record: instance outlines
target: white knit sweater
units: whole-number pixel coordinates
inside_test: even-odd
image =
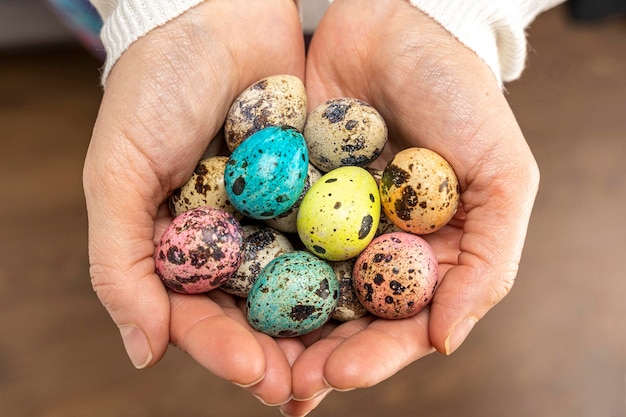
[[[500,83],[514,80],[519,77],[524,67],[527,49],[525,29],[538,14],[560,3],[565,0],[410,0],[411,4],[418,8],[438,22],[460,41],[482,58],[491,69]],[[103,72],[103,83],[120,55],[136,40],[154,28],[163,24],[203,1],[204,0],[91,0],[104,20],[101,37],[107,53],[107,57]],[[301,2],[326,0],[299,0]]]

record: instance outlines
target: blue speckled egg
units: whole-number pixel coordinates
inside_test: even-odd
[[[339,285],[334,272],[329,264],[308,252],[302,251],[294,251],[277,257],[263,268],[249,292],[247,299],[247,320],[257,330],[274,337],[286,337],[297,336],[308,333],[322,326],[330,317],[337,304],[339,293]]]
[[[246,139],[233,151],[225,168],[224,179],[226,190],[230,200],[235,208],[241,213],[248,217],[256,219],[269,219],[284,213],[296,203],[304,187],[308,169],[308,153],[305,141],[301,133],[297,129],[287,126],[272,126],[260,130]]]

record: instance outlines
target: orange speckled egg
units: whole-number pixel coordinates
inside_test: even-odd
[[[458,180],[451,166],[442,156],[431,150],[424,148],[412,147],[397,153],[384,169],[380,183],[380,191],[382,207],[385,215],[398,227],[407,232],[415,234],[428,234],[438,230],[449,222],[456,212],[459,203],[460,191]]]

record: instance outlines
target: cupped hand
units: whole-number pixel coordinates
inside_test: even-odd
[[[456,171],[461,187],[461,205],[454,219],[445,228],[425,237],[434,248],[439,262],[440,284],[429,308],[412,318],[398,321],[363,319],[334,327],[299,355],[292,367],[294,400],[316,397],[318,401],[291,401],[283,406],[283,411],[291,416],[305,415],[330,389],[345,390],[371,386],[389,377],[413,361],[436,350],[448,355],[458,348],[477,321],[509,292],[515,279],[539,178],[537,166],[496,79],[484,62],[435,22],[404,0],[385,0],[374,2],[359,0],[336,0],[326,13],[315,33],[308,53],[306,83],[311,108],[332,97],[348,96],[359,98],[373,105],[384,116],[389,128],[389,141],[378,165],[383,166],[398,150],[413,146],[428,147],[445,157]]]
[[[235,299],[219,291],[207,296],[188,296],[168,293],[155,273],[153,254],[156,242],[171,219],[164,203],[170,193],[188,178],[210,142],[222,125],[229,107],[237,95],[249,85],[266,76],[276,74],[304,75],[304,45],[298,14],[293,0],[211,0],[203,3],[139,39],[123,54],[110,73],[84,165],[84,186],[88,213],[90,272],[95,292],[119,328],[128,354],[134,365],[139,368],[154,365],[162,356],[171,340],[216,375],[246,387],[266,403],[274,404],[286,402],[291,396],[290,363],[305,348],[295,341],[278,341],[250,330]]]

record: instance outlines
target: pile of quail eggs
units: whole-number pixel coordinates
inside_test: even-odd
[[[171,195],[169,203],[174,219],[162,236],[155,253],[156,272],[170,290],[190,294],[204,293],[217,288],[238,297],[246,298],[247,320],[254,329],[276,337],[299,336],[320,327],[329,320],[348,321],[372,314],[385,319],[402,319],[416,314],[430,302],[438,285],[438,264],[432,248],[420,235],[434,232],[448,223],[456,211],[459,199],[459,185],[453,169],[441,156],[426,148],[409,148],[398,152],[382,171],[368,167],[379,157],[387,141],[388,131],[382,116],[370,105],[358,99],[342,97],[324,102],[307,115],[306,89],[298,77],[279,75],[265,78],[251,85],[238,96],[229,111],[222,131],[229,155],[207,156],[200,160],[188,181]]]

